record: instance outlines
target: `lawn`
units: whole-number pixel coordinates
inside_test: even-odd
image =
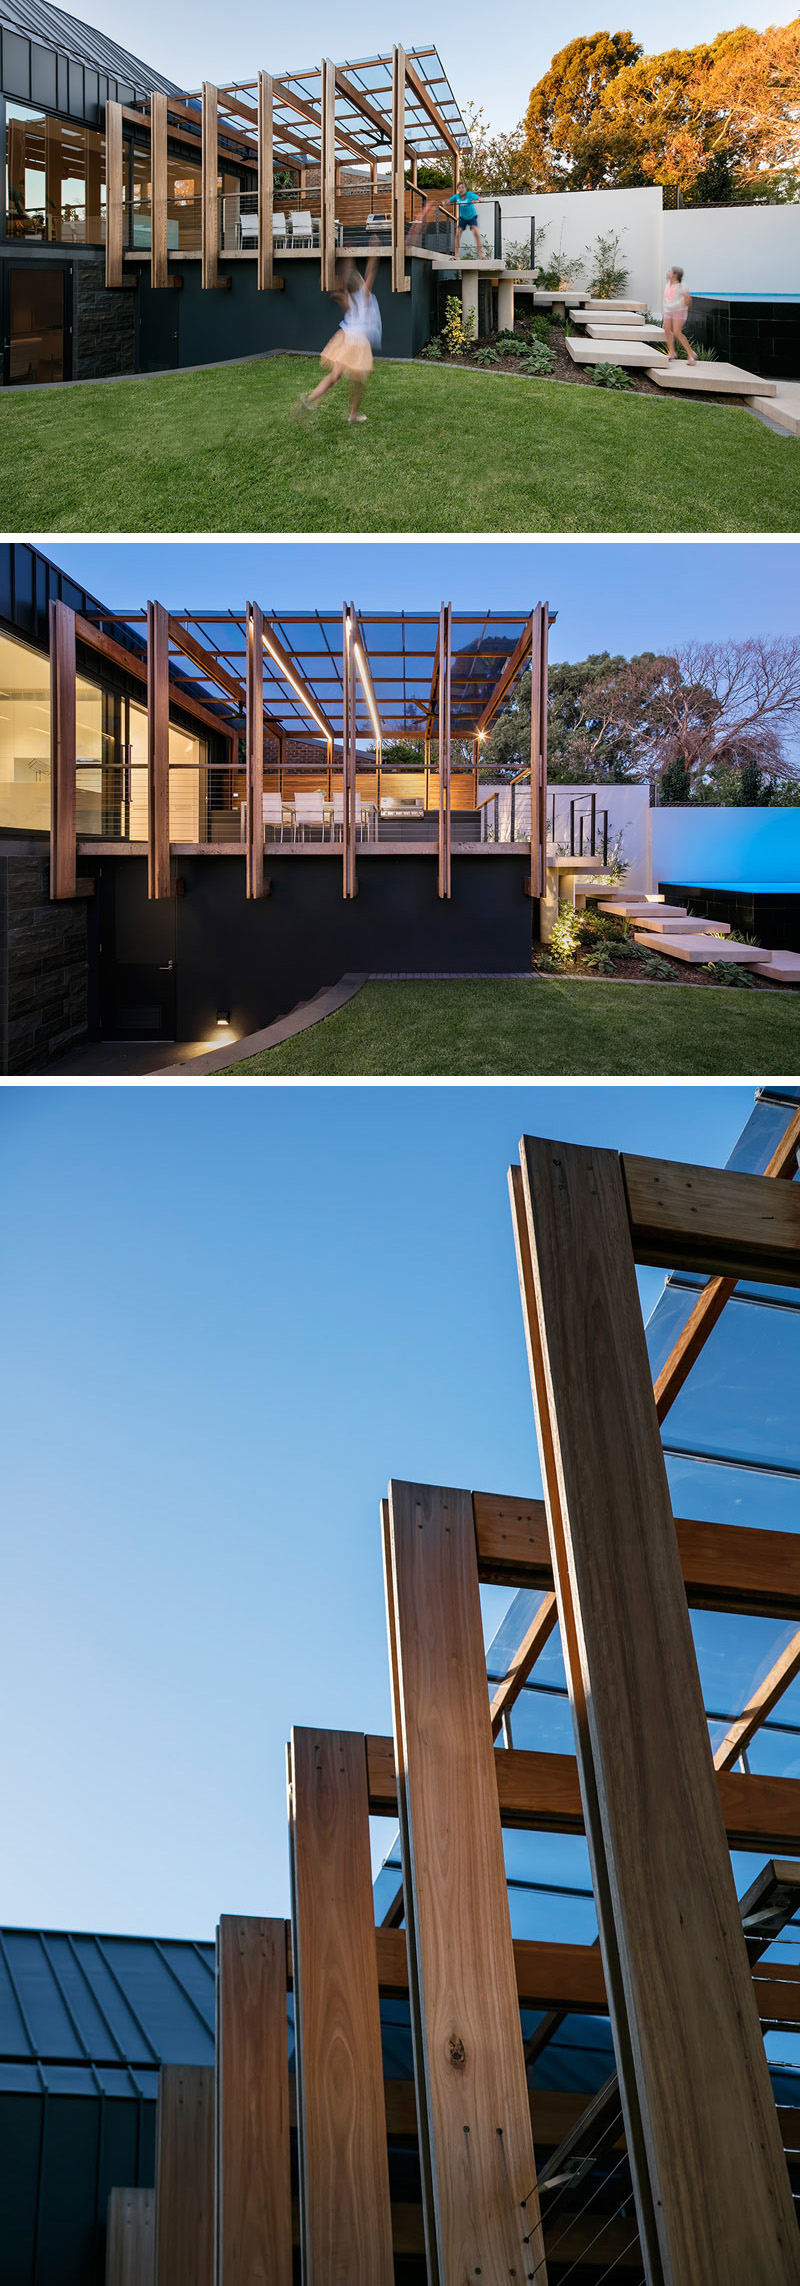
[[[369,984],[335,1014],[282,1046],[230,1067],[230,1076],[496,1076],[668,1076],[787,1077],[800,1068],[800,996],[727,988],[527,979]]]
[[[0,396],[0,524],[4,531],[225,532],[655,532],[793,532],[800,528],[800,446],[765,429],[744,410],[577,388],[554,381],[388,362],[377,367],[366,401],[368,420],[363,427],[348,426],[343,391],[334,392],[307,423],[290,419],[292,404],[319,374],[311,359],[282,357],[187,374]]]

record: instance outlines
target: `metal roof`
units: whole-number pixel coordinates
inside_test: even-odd
[[[155,2096],[158,2069],[162,2061],[188,2065],[214,2062],[215,1947],[209,1942],[6,1928],[0,1930],[0,2091]]]
[[[0,0],[0,24],[20,33],[48,48],[133,87],[139,95],[148,95],[153,89],[180,96],[181,89],[140,59],[131,54],[102,32],[43,0]]]

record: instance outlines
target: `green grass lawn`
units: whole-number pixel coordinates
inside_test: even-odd
[[[767,430],[744,410],[607,392],[550,381],[390,363],[379,365],[368,391],[366,426],[348,427],[343,388],[332,393],[309,423],[293,423],[291,405],[319,374],[316,360],[283,357],[196,373],[0,396],[0,519],[3,531],[236,532],[640,531],[795,532],[800,526],[800,445]]]
[[[731,989],[550,979],[367,984],[344,1008],[286,1044],[230,1067],[230,1076],[505,1076],[710,1076],[784,1078],[800,1069],[800,996]]]

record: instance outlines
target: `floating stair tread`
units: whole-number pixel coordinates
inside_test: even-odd
[[[763,414],[766,419],[775,423],[792,435],[800,437],[800,401],[781,397],[779,384],[779,393],[776,398],[765,403],[762,395],[751,395],[746,401],[749,409]]]
[[[625,339],[615,335],[604,335],[603,339],[580,338],[573,336],[566,336],[566,347],[574,362],[587,364],[607,362],[622,366],[650,368],[653,364],[654,356],[653,345],[645,341]]]
[[[776,382],[762,381],[755,375],[727,361],[705,362],[689,365],[688,361],[663,359],[653,368],[651,377],[660,386],[698,392],[732,394],[749,398],[755,395],[771,399],[777,395],[778,386]]]
[[[701,916],[674,917],[667,913],[664,917],[649,917],[645,925],[655,935],[687,935],[716,933],[726,936],[730,935],[731,926],[728,922],[706,920]]]
[[[660,326],[643,322],[612,326],[593,321],[586,326],[586,334],[590,339],[604,340],[613,338],[624,341],[638,341],[651,344],[664,342],[666,338],[664,329]]]
[[[788,950],[778,951],[772,950],[769,966],[762,971],[769,982],[800,985],[800,953]]]
[[[770,964],[771,955],[768,949],[732,944],[727,940],[713,939],[708,935],[697,934],[676,937],[668,940],[668,957],[693,964],[728,963],[741,966],[764,967]],[[650,932],[638,929],[634,933],[635,942],[651,952],[658,949],[660,943],[665,952],[667,947]]]
[[[600,911],[643,920],[654,911],[654,907],[642,900],[627,899],[619,902],[598,900]],[[683,920],[687,918],[687,909],[676,905],[669,905],[659,900],[658,910],[661,916]]]

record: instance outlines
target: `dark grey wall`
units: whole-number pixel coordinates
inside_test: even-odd
[[[530,968],[533,906],[524,890],[531,859],[522,848],[518,857],[460,856],[453,861],[453,896],[448,902],[438,897],[436,858],[426,855],[393,858],[358,854],[359,895],[346,903],[341,894],[341,863],[335,860],[264,853],[271,894],[260,901],[245,900],[243,862],[236,858],[182,858],[173,862],[184,883],[184,894],[159,905],[147,904],[145,860],[103,857],[92,932],[102,924],[101,991],[105,1036],[132,1034],[131,1007],[147,1009],[146,1037],[154,1036],[153,1010],[162,999],[164,1036],[171,1015],[177,1040],[211,1037],[221,1010],[239,1033],[261,1027],[346,971],[393,973],[522,972]]]
[[[283,266],[284,290],[267,293],[258,292],[255,260],[230,264],[231,289],[203,291],[199,261],[185,262],[179,272],[183,279],[182,290],[151,290],[149,269],[143,264],[136,298],[140,370],[147,372],[285,350],[318,353],[336,329],[340,305],[321,291],[317,262],[291,262]],[[410,359],[427,338],[430,330],[431,265],[415,260],[411,262],[411,291],[403,296],[392,295],[389,257],[381,260],[375,289],[383,320],[383,355]]]
[[[49,852],[45,844],[8,840],[0,843],[0,1070],[11,1075],[43,1071],[53,1059],[86,1038],[88,1014],[87,900],[51,904],[49,894]]]

